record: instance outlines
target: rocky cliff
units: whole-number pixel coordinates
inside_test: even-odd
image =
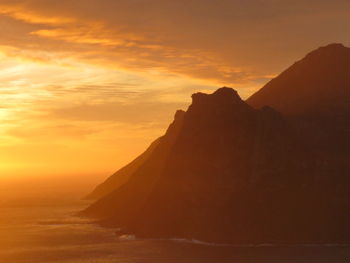
[[[350,192],[348,135],[349,131],[349,102],[350,64],[349,50],[341,45],[331,45],[314,51],[273,80],[245,102],[238,95],[233,89],[224,87],[211,94],[196,93],[192,97],[192,103],[186,112],[178,111],[173,122],[164,136],[159,139],[152,149],[130,174],[128,181],[91,205],[82,214],[98,218],[103,224],[120,227],[124,232],[143,237],[171,237],[192,238],[210,242],[242,244],[253,243],[335,243],[350,242]]]

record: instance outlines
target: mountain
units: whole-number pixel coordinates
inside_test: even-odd
[[[253,107],[258,108],[267,105],[286,115],[330,114],[336,111],[350,111],[350,49],[340,44],[331,44],[311,52],[304,58],[293,65],[277,77],[272,80],[260,90],[247,99],[247,103]]]
[[[128,181],[130,177],[148,158],[159,143],[162,138],[159,138],[153,142],[147,149],[147,150],[127,165],[123,167],[105,180],[106,181],[99,185],[88,195],[87,195],[85,199],[92,200],[97,200],[108,194],[112,192]]]
[[[331,44],[310,52],[307,56],[290,67],[277,77],[272,80],[257,92],[247,99],[247,103],[255,108],[259,108],[267,105],[284,114],[287,119],[292,122],[295,129],[314,152],[320,161],[326,164],[324,169],[331,170],[338,176],[347,177],[350,167],[349,163],[350,155],[349,156],[350,142],[349,138],[350,132],[350,49],[341,44]]]
[[[345,83],[350,79],[344,72],[349,71],[346,56],[348,49],[339,45],[330,45],[313,52],[278,76],[245,102],[238,95],[233,89],[224,87],[211,94],[196,93],[192,95],[192,102],[187,111],[178,111],[173,122],[164,135],[141,162],[130,172],[128,181],[92,204],[82,214],[99,219],[102,225],[120,227],[124,233],[135,234],[140,237],[165,238],[188,238],[210,242],[240,244],[283,243],[337,243],[350,242],[350,206],[349,149],[340,145],[347,145],[349,100],[346,91],[350,86],[330,87],[331,83]],[[330,75],[320,74],[320,70],[336,59],[343,61],[339,70],[344,73],[335,72],[333,82]],[[310,92],[314,92],[309,106],[305,100]],[[341,92],[341,97],[328,91]],[[282,96],[284,89],[289,96]]]
[[[277,241],[283,233],[278,232],[284,230],[281,225],[287,224],[297,208],[289,210],[294,205],[295,199],[305,194],[303,188],[312,182],[313,162],[305,163],[309,159],[308,152],[297,140],[280,114],[268,107],[257,111],[241,100],[233,89],[223,88],[210,95],[199,93],[193,95],[193,103],[186,112],[179,112],[169,129],[151,155],[130,178],[128,182],[112,193],[99,200],[86,210],[85,213],[103,219],[105,224],[122,227],[125,231],[147,237],[182,237],[219,242],[250,242],[254,240],[262,242],[270,235]],[[275,220],[271,220],[269,214],[275,214]],[[275,232],[270,229],[278,224]]]

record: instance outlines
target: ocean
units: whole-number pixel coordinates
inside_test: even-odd
[[[350,246],[327,245],[323,246],[280,246],[272,245],[246,246],[231,246],[215,244],[207,244],[199,241],[178,239],[166,240],[139,239],[133,236],[120,236],[116,229],[103,228],[86,219],[79,218],[74,215],[90,203],[81,199],[81,193],[72,195],[72,191],[66,193],[62,190],[60,194],[45,188],[46,194],[26,196],[22,194],[12,194],[8,200],[3,190],[8,188],[0,188],[2,192],[0,206],[0,263],[97,263],[216,263],[324,263],[350,263]],[[32,193],[38,191],[33,188]]]

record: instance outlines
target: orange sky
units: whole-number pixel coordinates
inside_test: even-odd
[[[162,134],[171,120],[176,109],[185,108],[190,101],[190,94],[196,91],[211,91],[220,86],[226,85],[238,89],[244,99],[275,75],[314,48],[334,42],[350,43],[349,28],[350,2],[339,0],[331,1],[223,0],[219,1],[205,0],[172,1],[168,0],[59,0],[0,0],[0,177],[76,174],[109,174],[142,152],[151,141]]]

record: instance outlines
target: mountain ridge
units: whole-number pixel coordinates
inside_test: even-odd
[[[313,51],[284,71],[247,99],[246,102],[253,107],[258,108],[265,106],[269,106],[286,115],[309,115],[321,113],[324,114],[328,111],[332,111],[335,106],[340,108],[336,110],[344,110],[345,105],[349,105],[350,89],[350,81],[349,77],[350,71],[350,49],[341,44],[331,44]],[[350,111],[349,106],[345,110]]]
[[[349,104],[347,95],[348,85],[337,88],[326,86],[332,83],[350,83],[350,75],[337,72],[336,77],[343,77],[340,81],[331,81],[331,75],[318,75],[333,64],[344,60],[342,55],[336,58],[331,54],[347,53],[350,49],[338,44],[333,44],[310,53],[302,60],[292,66],[246,101],[242,100],[235,90],[225,87],[219,89],[212,94],[196,93],[192,95],[192,103],[186,111],[177,111],[173,122],[148,157],[130,176],[128,181],[87,208],[82,214],[98,218],[103,225],[120,227],[123,233],[134,234],[141,237],[166,238],[179,237],[221,243],[241,244],[254,243],[350,243],[350,228],[347,223],[350,219],[350,180],[347,175],[350,168],[348,162],[349,152],[346,141],[349,130]],[[319,87],[309,87],[309,83],[320,84],[325,93],[315,94],[314,101],[309,105],[292,103],[308,96],[307,88],[313,90]],[[277,100],[270,93],[280,90],[288,89],[292,96],[283,96],[282,102],[268,104]],[[323,97],[330,90],[343,92],[341,96]],[[345,61],[341,65],[347,67],[341,71],[350,71],[350,57],[345,56]],[[331,63],[315,63],[330,56]],[[297,83],[300,92],[294,92]],[[304,71],[307,76],[299,78]],[[319,109],[320,105],[328,107]]]

